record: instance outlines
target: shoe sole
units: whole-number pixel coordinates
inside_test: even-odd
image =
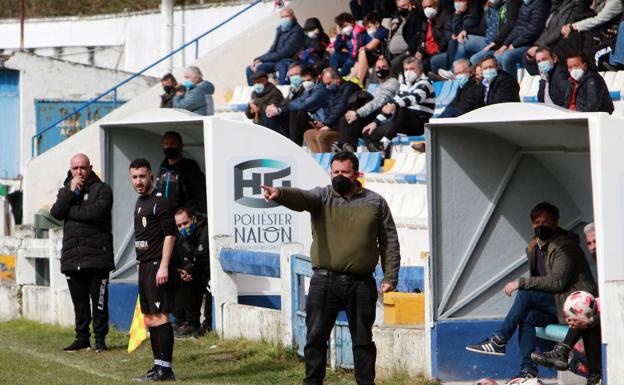
[[[504,356],[505,354],[506,353],[494,352],[489,352],[477,349],[469,348],[471,347],[466,347],[466,350],[471,352],[480,354],[496,356]]]
[[[567,371],[568,369],[568,364],[567,362],[559,361],[558,360],[554,362],[544,360],[541,356],[537,355],[534,353],[531,354],[531,359],[538,364],[542,366],[550,368],[554,368],[559,371]]]
[[[66,353],[73,353],[83,351],[89,351],[92,349],[89,347],[87,348],[80,349],[74,350],[62,350]]]

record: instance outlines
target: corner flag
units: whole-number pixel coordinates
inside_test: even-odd
[[[147,330],[145,322],[144,316],[141,311],[140,306],[139,297],[137,297],[137,301],[129,334],[128,353],[130,353],[137,349],[144,340],[148,338],[147,335]]]

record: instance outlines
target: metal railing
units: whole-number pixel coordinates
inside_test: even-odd
[[[184,44],[158,60],[114,86],[92,99],[72,112],[64,116],[59,120],[33,136],[31,140],[31,153],[33,157],[37,155],[38,142],[45,133],[53,129],[63,122],[79,113],[106,96],[113,93],[113,107],[117,108],[117,93],[118,89],[169,58],[188,47],[195,44],[195,59],[199,58],[199,40],[223,26],[260,3],[262,3],[262,0],[254,0],[252,3],[221,22],[207,31]]]

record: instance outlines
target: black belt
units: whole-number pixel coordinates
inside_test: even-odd
[[[356,274],[343,272],[341,273],[322,268],[314,268],[314,273],[320,275],[325,276],[348,277],[354,278],[363,279],[373,278],[373,274],[372,272],[367,274]]]

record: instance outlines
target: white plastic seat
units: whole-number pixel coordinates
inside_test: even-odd
[[[620,89],[613,88],[614,85],[617,72],[613,71],[609,71],[605,73],[604,72],[603,78],[610,92],[611,91],[620,91]]]

